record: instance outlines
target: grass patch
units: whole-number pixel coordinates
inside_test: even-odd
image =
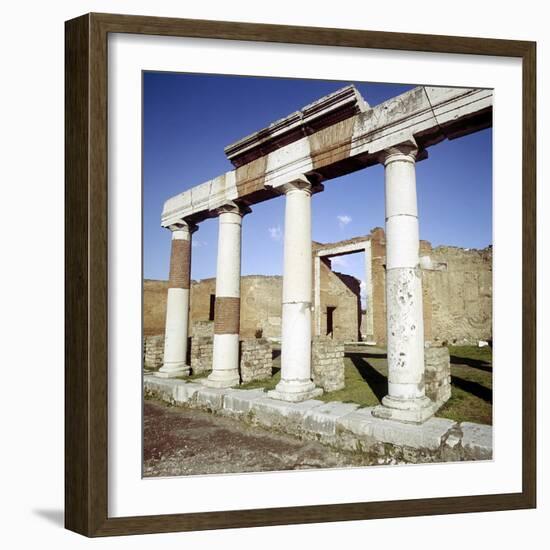
[[[453,346],[449,348],[451,359],[451,399],[438,411],[437,416],[460,422],[466,421],[492,425],[492,351],[490,347],[479,348],[475,346]],[[345,389],[323,394],[319,399],[326,402],[337,401],[357,403],[361,406],[377,406],[387,391],[387,379],[388,371],[385,351],[379,348],[353,348],[346,348],[345,367]]]
[[[474,346],[450,346],[452,392],[451,399],[438,411],[437,415],[457,421],[467,421],[492,425],[492,349],[488,346],[481,348]]]
[[[449,346],[451,361],[452,397],[438,412],[437,416],[460,422],[466,421],[492,425],[492,351],[490,347],[479,348],[475,346]],[[363,407],[377,406],[387,393],[387,377],[388,373],[386,351],[380,348],[346,347],[345,368],[345,389],[323,394],[319,399],[325,402],[336,401],[347,403],[355,403]],[[268,390],[274,389],[280,379],[280,355],[273,359],[273,377],[266,381],[255,381],[239,386],[243,389],[253,389],[262,388]]]

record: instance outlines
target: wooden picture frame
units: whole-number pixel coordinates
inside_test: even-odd
[[[66,264],[65,449],[65,527],[87,536],[102,536],[292,524],[533,508],[536,504],[536,272],[536,174],[536,48],[535,42],[350,30],[103,14],[88,14],[66,22],[65,35],[66,116],[65,205]],[[107,399],[108,360],[107,345],[108,256],[107,118],[107,38],[109,33],[120,33],[270,42],[512,57],[522,59],[523,116],[522,185],[523,316],[522,321],[523,360],[522,369],[522,491],[517,493],[261,509],[130,517],[108,517],[108,422]]]

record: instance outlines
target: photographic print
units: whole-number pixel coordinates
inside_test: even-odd
[[[493,271],[492,150],[492,90],[408,84],[355,82],[143,71],[143,477],[159,477],[491,460],[493,411],[492,316]]]

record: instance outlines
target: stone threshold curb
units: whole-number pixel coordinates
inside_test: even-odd
[[[376,463],[384,464],[473,460],[488,460],[492,458],[492,427],[469,422],[458,423],[447,419],[433,417],[421,425],[405,424],[391,420],[376,418],[371,413],[373,408],[361,408],[354,403],[324,402],[314,399],[296,403],[292,403],[269,398],[263,389],[252,390],[208,388],[198,383],[177,379],[161,379],[147,373],[144,377],[144,395],[158,398],[174,405],[204,410],[305,439],[315,440],[338,449],[366,454]]]

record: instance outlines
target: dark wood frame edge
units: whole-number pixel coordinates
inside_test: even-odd
[[[536,271],[531,267],[536,265],[536,46],[535,42],[289,26],[164,18],[92,13],[67,21],[65,28],[65,234],[66,238],[65,263],[65,527],[86,536],[103,536],[384,518],[534,508],[536,503]],[[515,57],[523,59],[523,166],[522,171],[523,213],[523,405],[523,487],[521,493],[392,501],[115,518],[107,517],[107,273],[107,37],[109,32],[210,38],[320,45],[345,46]]]

